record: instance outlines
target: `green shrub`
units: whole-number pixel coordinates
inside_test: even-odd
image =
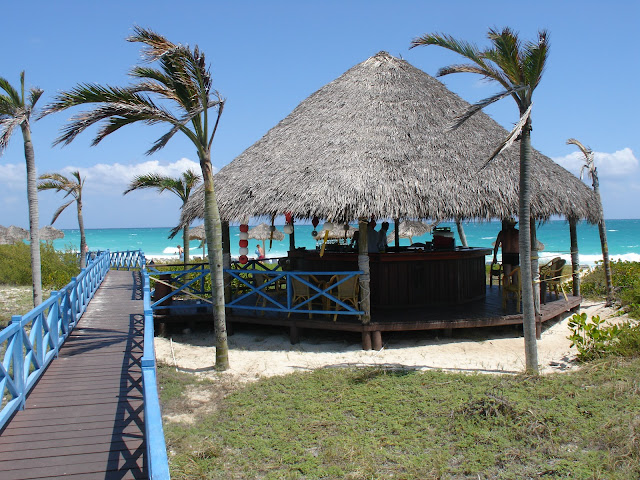
[[[617,303],[633,318],[640,318],[640,262],[618,261],[611,263],[612,281],[614,288],[614,296]],[[606,295],[606,285],[603,264],[600,262],[593,271],[587,274],[581,281],[581,293],[584,297],[603,299]]]
[[[77,276],[80,270],[78,256],[69,249],[64,252],[56,251],[50,243],[43,243],[41,247],[41,271],[43,288],[60,289],[71,281],[72,277]],[[0,245],[0,283],[8,285],[32,285],[31,270],[30,246],[24,243],[19,243],[14,245]]]
[[[569,323],[571,334],[568,338],[572,342],[571,347],[575,346],[578,351],[577,359],[581,361],[588,361],[607,356],[614,356],[633,357],[640,354],[640,324],[633,325],[629,322],[610,326],[604,325],[605,320],[596,315],[589,320],[585,312],[573,315]]]

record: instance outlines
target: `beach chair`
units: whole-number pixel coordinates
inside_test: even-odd
[[[541,297],[542,303],[546,303],[546,296],[547,289],[549,293],[553,290],[556,295],[556,300],[559,299],[559,288],[561,291],[566,301],[567,297],[563,285],[562,272],[567,261],[559,257],[555,257],[548,263],[540,267]]]
[[[318,293],[308,285],[299,281],[297,278],[293,277],[291,279],[292,292],[291,299],[292,305],[304,302],[313,296]],[[321,287],[324,285],[314,275],[305,275],[299,277],[309,282]],[[309,301],[306,305],[308,310],[312,311],[312,301]],[[309,311],[309,318],[312,319],[312,313]],[[290,317],[291,313],[290,311],[287,317]]]
[[[522,296],[521,285],[521,271],[520,267],[516,267],[508,274],[504,274],[502,278],[502,307],[505,312],[506,310],[507,302],[511,294],[514,295],[516,302],[516,311],[520,313],[520,308]]]
[[[489,270],[490,286],[491,288],[493,284],[493,278],[497,276],[498,282],[498,286],[501,287],[502,283],[502,274],[503,272],[501,263],[496,262],[492,262],[492,263]]]
[[[359,275],[355,275],[347,279],[335,287],[330,289],[329,293],[341,301],[353,305],[354,308],[358,309],[359,297]],[[341,280],[340,275],[334,275],[329,281],[329,286],[336,284]],[[336,303],[335,306],[335,311],[339,311],[342,307]],[[333,321],[335,322],[338,316],[337,312],[334,316]]]

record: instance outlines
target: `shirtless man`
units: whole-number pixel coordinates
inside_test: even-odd
[[[514,219],[503,221],[503,228],[499,233],[495,242],[493,262],[496,263],[497,259],[497,252],[499,247],[502,246],[502,259],[503,271],[506,277],[511,273],[512,268],[519,265],[519,232],[515,227],[516,223]]]

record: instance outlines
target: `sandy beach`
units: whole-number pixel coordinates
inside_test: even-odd
[[[159,361],[176,366],[181,370],[207,376],[222,375],[235,382],[249,382],[260,378],[328,367],[357,366],[379,366],[425,370],[435,369],[459,372],[474,372],[494,374],[514,374],[523,372],[525,364],[524,353],[524,341],[519,331],[513,327],[454,330],[452,337],[442,337],[433,332],[411,332],[383,334],[384,348],[378,351],[362,351],[358,334],[347,335],[343,333],[312,331],[302,334],[300,344],[290,345],[286,329],[247,326],[240,328],[229,339],[231,369],[221,374],[213,370],[215,354],[213,333],[187,331],[164,338],[156,338],[156,355]],[[541,373],[566,372],[580,367],[574,362],[576,350],[570,347],[568,323],[570,316],[562,320],[545,324],[541,340],[537,343]],[[616,312],[600,303],[584,302],[582,310],[590,317],[596,315],[617,322],[625,320],[626,316],[611,317]]]

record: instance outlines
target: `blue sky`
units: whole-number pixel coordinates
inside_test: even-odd
[[[122,86],[130,82],[126,72],[139,61],[139,46],[125,41],[135,25],[154,29],[175,42],[201,46],[211,66],[215,87],[227,101],[213,149],[213,163],[218,169],[231,161],[295,108],[306,97],[353,66],[383,49],[434,76],[440,67],[461,62],[461,58],[435,46],[409,50],[410,39],[428,32],[441,32],[485,46],[487,28],[508,26],[518,31],[523,39],[534,39],[539,28],[550,31],[551,51],[547,69],[534,97],[532,145],[576,173],[580,170],[580,154],[565,141],[573,136],[595,150],[606,218],[637,218],[640,194],[639,135],[640,41],[636,33],[640,18],[640,3],[632,0],[507,2],[503,1],[316,1],[226,2],[185,0],[181,2],[158,0],[95,2],[62,0],[55,2],[34,0],[27,2],[11,2],[3,7],[1,76],[18,86],[20,72],[25,69],[27,86],[39,86],[45,92],[37,106],[47,105],[55,93],[85,81]],[[180,199],[168,193],[136,192],[121,196],[133,174],[155,171],[176,176],[191,165],[197,168],[195,150],[187,140],[176,136],[166,148],[148,158],[144,153],[166,129],[143,126],[130,127],[114,134],[95,147],[89,147],[95,131],[84,132],[69,147],[50,146],[72,111],[52,115],[31,125],[38,173],[79,171],[87,177],[85,188],[85,225],[89,228],[174,226],[179,216]],[[23,141],[19,130],[0,159],[0,224],[28,226]],[[463,74],[440,79],[469,103],[487,97],[498,89],[476,76]],[[507,98],[486,111],[508,130],[517,120],[517,107]],[[63,202],[62,194],[40,192],[40,226],[48,224],[55,209]],[[74,208],[67,211],[54,224],[60,228],[77,228]]]

